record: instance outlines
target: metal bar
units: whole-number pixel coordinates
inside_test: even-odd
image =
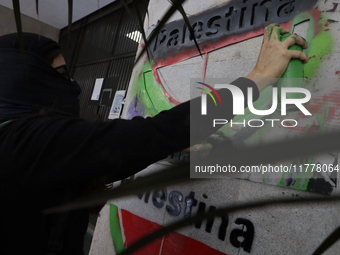
[[[120,30],[123,18],[124,9],[122,8],[121,7],[120,11],[118,24],[112,41],[113,41],[113,43],[111,51],[111,55],[114,55],[114,53],[118,40],[118,35],[120,34]],[[111,107],[100,107],[98,104],[97,114],[99,114],[99,112],[103,112],[105,113],[101,115],[103,121],[108,115],[109,110],[110,112],[110,108]],[[111,69],[113,68],[115,60],[114,59],[110,61],[105,73],[105,78],[110,76],[109,74]],[[115,91],[112,92],[115,93]],[[105,109],[103,110],[102,108],[103,108]]]
[[[116,31],[114,35],[113,42],[113,46],[111,50],[111,55],[114,55],[114,53],[118,39],[118,37],[117,35],[119,34],[122,22],[123,12],[124,14],[124,10],[123,8],[119,9],[121,10],[119,20]],[[109,76],[109,72],[112,66],[112,61],[111,61],[108,67],[106,72],[105,77],[107,77]],[[117,56],[113,56],[111,57],[116,57],[120,55],[115,55]],[[131,51],[130,53],[132,53]],[[113,58],[112,60],[114,60]]]
[[[97,21],[99,19],[111,14],[112,13],[122,8],[122,4],[118,1],[116,1],[86,16],[87,20],[87,22],[86,24],[82,24],[81,20],[77,21],[72,24],[72,32],[83,27],[88,25],[93,22]],[[67,27],[60,29],[60,39],[68,35]],[[126,0],[128,4],[132,3],[132,0]]]
[[[122,19],[124,11],[124,9],[121,9],[119,20],[119,21],[116,32],[114,36],[113,41],[114,42],[113,47],[111,53],[113,56],[116,46],[116,45],[118,41],[118,37],[117,35],[119,34],[121,27],[122,23]]]
[[[93,83],[96,78],[118,77],[117,89],[121,89],[126,90],[128,87],[138,44],[125,35],[136,30],[135,25],[131,21],[131,16],[127,17],[124,8],[118,4],[100,11],[101,15],[97,13],[89,15],[72,25],[72,30],[71,35],[74,40],[72,42],[71,55],[69,61],[72,76],[80,82],[82,90],[80,98],[81,117],[90,121],[99,120],[106,121],[111,108],[111,106],[99,107],[95,104],[91,104],[89,100],[93,90]],[[60,34],[60,42],[64,45],[67,40],[67,30],[63,29]],[[130,9],[132,8],[131,4],[133,0],[127,0]],[[144,19],[146,14],[142,13]]]
[[[76,67],[77,68],[83,66],[95,64],[109,61],[121,58],[136,56],[136,52],[134,51],[130,51],[132,52],[129,52],[121,54],[106,58],[98,59],[97,60],[89,61],[77,64]]]
[[[76,60],[78,59],[79,55],[79,51],[80,47],[75,47],[75,51],[73,55],[72,53],[71,61],[70,65],[71,69],[70,71],[71,77],[73,76],[75,72]],[[85,29],[80,29],[75,45],[80,45],[80,42],[83,41],[83,33]],[[83,24],[86,24],[87,20],[87,18],[85,18],[80,21],[82,25]]]

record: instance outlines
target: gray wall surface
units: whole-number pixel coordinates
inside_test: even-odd
[[[32,18],[22,14],[21,16],[22,22],[22,28],[24,32],[28,32],[35,33],[45,36],[54,40],[57,41],[59,40],[59,32],[60,30],[56,28]],[[0,36],[5,34],[17,32],[15,21],[13,10],[10,9],[1,5],[0,6]]]
[[[242,254],[266,255],[279,254],[312,254],[327,236],[340,226],[339,203],[329,202],[327,203],[312,203],[301,205],[274,205],[257,209],[237,211],[221,217],[216,217],[210,227],[207,221],[203,221],[201,226],[192,225],[160,239],[147,249],[141,250],[139,254],[227,254],[231,255]],[[163,188],[167,192],[154,191],[149,195],[137,196],[109,201],[103,209],[98,219],[90,255],[116,254],[116,237],[121,237],[126,246],[131,245],[132,241],[158,226],[165,226],[175,221],[184,219],[190,195],[194,193],[197,204],[191,207],[193,216],[198,212],[199,204],[205,205],[205,210],[249,202],[271,199],[276,200],[291,198],[301,199],[326,196],[302,190],[301,180],[295,176],[289,184],[285,182],[279,185],[280,178],[274,175],[266,175],[260,182],[248,176],[243,179],[226,178],[206,180],[202,182],[192,182],[188,185],[179,185]],[[312,13],[318,12],[321,16],[317,21],[313,37],[313,45],[310,50],[310,65],[305,67],[305,74],[309,81],[313,100],[308,107],[313,108],[313,116],[309,118],[302,118],[295,112],[290,112],[286,118],[297,118],[301,127],[300,131],[281,128],[273,130],[267,127],[262,128],[248,140],[249,144],[273,141],[307,133],[305,130],[313,126],[322,133],[330,130],[323,124],[323,120],[328,121],[331,130],[339,130],[340,98],[340,50],[339,45],[340,15],[340,0],[328,1],[318,0],[312,8]],[[150,101],[157,102],[160,108],[169,97],[159,92],[165,89],[171,97],[181,102],[190,99],[190,79],[202,78],[204,58],[194,57],[157,69],[163,88],[152,74],[151,66],[145,57],[134,68],[126,101],[123,116],[130,118],[135,113],[145,117],[155,115],[156,104],[152,109]],[[208,53],[206,79],[217,78],[234,78],[246,76],[254,67],[262,44],[262,34],[221,48]],[[204,12],[220,4],[229,3],[287,3],[291,1],[265,1],[187,0],[183,7],[188,15]],[[151,0],[149,6],[150,19],[146,18],[145,27],[156,24],[170,5],[167,0]],[[161,170],[169,166],[169,161],[155,163],[135,176],[144,176]],[[333,186],[331,195],[339,195],[337,174],[332,180],[325,176]],[[112,234],[110,228],[110,217],[118,217],[120,232],[115,228]],[[339,255],[340,241],[323,254],[332,255]],[[313,162],[332,162],[326,156],[314,157]],[[118,211],[116,215],[110,214],[110,205],[117,205]],[[245,248],[244,240],[250,241],[252,235],[250,251]],[[170,21],[182,18],[177,11]],[[152,100],[147,101],[143,94],[147,94]],[[295,0],[296,5],[304,0]],[[225,226],[226,232],[219,235]],[[177,205],[177,209],[178,214],[173,210]],[[244,155],[245,163],[248,155]],[[340,153],[335,153],[336,159]],[[166,99],[161,102],[160,97]]]

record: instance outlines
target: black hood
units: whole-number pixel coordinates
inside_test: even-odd
[[[23,33],[24,43],[24,54],[19,49],[19,44],[17,40],[17,34],[11,34],[0,37],[0,123],[12,119],[18,118],[25,115],[37,113],[44,109],[52,112],[58,115],[74,117],[79,117],[79,102],[78,97],[80,93],[80,88],[78,84],[67,80],[63,77],[43,59],[44,56],[55,49],[60,49],[59,45],[51,39],[31,33]]]

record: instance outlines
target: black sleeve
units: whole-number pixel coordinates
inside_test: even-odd
[[[86,181],[92,178],[112,174],[115,180],[123,179],[143,169],[147,166],[177,151],[190,147],[190,116],[194,117],[198,126],[193,129],[198,140],[192,143],[199,142],[199,139],[203,140],[217,129],[201,123],[212,123],[212,119],[221,114],[227,119],[232,119],[232,96],[228,89],[222,89],[218,91],[223,103],[223,107],[209,106],[214,103],[208,99],[208,107],[212,110],[210,115],[200,116],[201,102],[200,98],[194,99],[177,106],[170,110],[161,112],[157,116],[148,118],[136,117],[131,120],[118,119],[110,122],[90,122],[79,119],[69,119],[61,117],[48,117],[34,116],[18,119],[7,130],[7,135],[12,136],[12,160],[14,169],[27,178],[39,182],[47,180],[57,183],[67,181]],[[242,89],[246,99],[248,87],[252,87],[255,92],[254,101],[258,98],[259,93],[255,83],[245,78],[241,78],[231,83]]]

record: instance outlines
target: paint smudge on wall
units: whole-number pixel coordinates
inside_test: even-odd
[[[316,28],[315,32],[319,31],[312,39],[312,40],[307,42],[309,42],[309,47],[308,56],[310,56],[309,62],[305,65],[305,70],[304,68],[305,76],[305,77],[310,78],[312,78],[316,76],[317,70],[318,70],[325,55],[326,55],[331,52],[333,44],[333,40],[331,34],[326,28],[329,24],[326,18],[321,18],[318,23],[319,27],[320,28]]]
[[[338,6],[338,3],[333,3],[333,8],[326,11],[327,12],[335,12]]]
[[[169,99],[165,96],[161,85],[154,78],[150,62],[146,61],[142,69],[138,78],[133,80],[131,87],[130,96],[130,101],[128,101],[128,108],[126,114],[126,118],[130,119],[136,116],[154,116],[161,111],[170,109],[173,107],[170,103]]]
[[[214,249],[196,240],[178,233],[174,232],[162,238],[158,239],[135,252],[134,254],[141,255],[157,254],[161,255],[172,254],[180,255],[191,254],[203,255],[207,254],[216,255],[228,255],[224,253]],[[119,224],[123,225],[124,235],[126,239],[125,246],[128,247],[140,238],[162,227],[162,226],[156,223],[140,217],[121,208],[121,213],[122,217],[118,223],[115,219],[116,217],[117,211],[115,210],[116,206],[111,204],[110,217],[110,225]],[[117,244],[117,238],[121,241],[121,232],[118,233],[112,232],[113,243]],[[248,229],[249,222],[238,222],[238,224],[247,224]],[[237,241],[237,235],[232,235],[236,237],[235,242]],[[116,245],[114,250],[117,252]],[[245,232],[241,230],[242,234]],[[249,229],[247,232],[251,233]],[[114,232],[114,229],[110,230]]]
[[[163,86],[160,78],[157,69],[164,66],[174,64],[197,55],[197,49],[194,47],[173,52],[174,47],[170,47],[172,51],[166,58],[153,60],[150,62],[146,61],[137,76],[135,76],[131,86],[125,116],[130,119],[136,116],[154,116],[163,110],[167,110],[180,103],[170,96]],[[304,68],[305,82],[304,86],[309,89],[313,90],[312,78],[316,77],[321,66],[333,49],[332,24],[338,23],[337,21],[329,18],[327,12],[320,13],[319,9],[315,8],[302,12],[292,17],[293,19],[280,26],[293,29],[294,25],[309,19],[310,23],[306,39],[309,43],[309,47],[306,51],[309,61]],[[306,107],[316,118],[314,122],[308,122],[306,117],[296,113],[295,115],[302,120],[302,124],[290,129],[284,128],[285,135],[289,138],[289,132],[294,131],[297,136],[338,128],[340,124],[336,117],[340,106],[340,91],[332,91],[329,99],[326,94],[315,97]],[[238,144],[242,146],[254,145],[266,140],[270,129],[270,123],[260,128],[245,128],[241,126],[225,126],[219,130],[218,134],[213,135],[212,138],[226,140],[230,140],[234,144]],[[309,181],[317,177],[307,170],[306,173],[299,172],[288,176],[283,175],[281,178],[273,178],[267,174],[260,181],[280,186],[290,187],[295,189],[315,191],[319,189],[308,186]],[[213,41],[201,42],[203,53],[209,52],[231,44],[245,40],[263,34],[263,29],[258,29],[255,31],[249,31],[220,39],[219,41]],[[272,91],[268,88],[262,92],[259,100],[255,103],[254,107],[259,110],[268,108],[271,104]],[[244,116],[236,116],[233,121],[240,122],[247,121],[251,119],[261,119],[262,117],[253,115],[247,108]],[[266,116],[274,119],[280,119],[280,113],[276,112],[270,116]],[[316,159],[312,157],[300,161],[313,163]],[[166,39],[171,41],[171,46],[176,40],[171,36]],[[196,31],[198,35],[202,31]],[[166,53],[162,52],[162,56]],[[320,182],[315,181],[316,184]]]

